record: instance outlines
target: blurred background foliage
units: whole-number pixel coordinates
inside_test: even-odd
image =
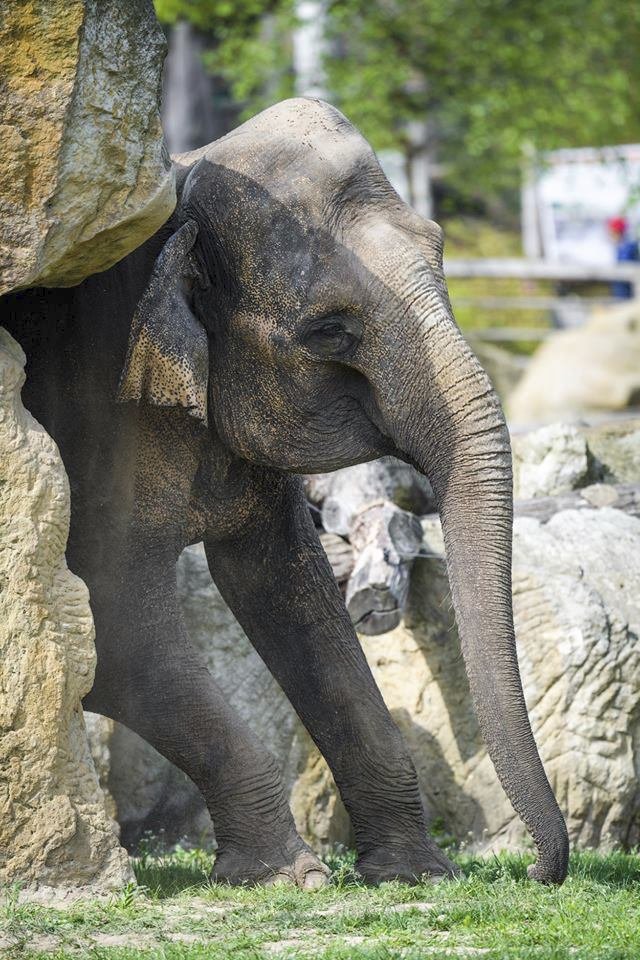
[[[326,0],[322,22],[323,83],[328,98],[348,115],[377,150],[396,149],[410,162],[416,146],[415,125],[422,125],[431,156],[441,168],[440,204],[459,210],[478,204],[515,207],[524,145],[532,144],[536,150],[640,141],[640,4],[612,3],[608,0],[449,0]],[[205,58],[208,69],[224,80],[242,121],[276,100],[295,94],[292,41],[297,19],[296,0],[155,0],[158,17],[167,25],[184,18],[209,36]]]
[[[340,108],[401,176],[406,199],[422,214],[432,216],[445,226],[446,252],[449,258],[512,257],[522,255],[520,191],[524,162],[555,148],[640,142],[640,4],[614,4],[606,0],[364,0],[155,0],[157,14],[170,33],[172,49],[186,21],[191,45],[185,55],[203,62],[211,82],[200,99],[188,81],[181,102],[165,112],[165,130],[169,135],[168,115],[196,114],[195,128],[176,151],[192,148],[217,137],[274,102],[312,88]],[[544,297],[607,296],[608,286],[490,278],[449,278],[449,288],[457,319],[497,382],[501,363],[512,386],[526,362],[552,327],[560,325],[557,312],[541,304]],[[307,74],[300,76],[300,34],[306,31]],[[215,124],[200,123],[208,109],[216,118]],[[505,337],[490,333],[503,327]]]

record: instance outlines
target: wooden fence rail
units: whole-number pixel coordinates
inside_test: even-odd
[[[475,258],[455,259],[446,258],[444,264],[445,277],[454,278],[492,277],[499,278],[513,278],[527,280],[538,280],[600,282],[625,281],[632,283],[635,296],[639,293],[640,281],[640,264],[615,264],[596,266],[577,264],[559,263],[551,261],[520,258],[493,258],[479,259]]]

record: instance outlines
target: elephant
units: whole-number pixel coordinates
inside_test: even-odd
[[[23,290],[4,299],[2,320],[29,357],[24,403],[57,441],[69,476],[72,510],[67,563],[88,584],[96,631],[97,668],[85,708],[126,724],[187,774],[204,794],[219,841],[213,879],[230,883],[290,882],[308,890],[325,884],[328,870],[297,834],[275,762],[227,703],[186,634],[176,594],[176,561],[184,546],[203,540],[211,575],[230,608],[326,758],[352,823],[357,851],[356,869],[365,882],[453,877],[457,870],[430,836],[412,760],[374,682],[310,515],[301,477],[393,455],[418,469],[431,483],[442,520],[452,596],[472,698],[484,739],[502,786],[532,835],[538,853],[529,875],[543,883],[562,883],[568,864],[568,833],[532,736],[519,674],[511,602],[512,470],[508,430],[495,392],[454,321],[443,273],[441,228],[404,204],[387,180],[369,143],[338,110],[316,98],[297,98],[274,105],[208,146],[174,158],[178,199],[174,213],[158,232],[114,267],[72,288]]]

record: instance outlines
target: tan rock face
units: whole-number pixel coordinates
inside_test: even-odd
[[[534,730],[543,760],[569,825],[572,841],[581,845],[630,845],[640,840],[640,644],[640,597],[640,521],[612,508],[560,512],[547,525],[526,517],[516,520],[514,543],[514,606],[521,671]],[[428,809],[459,839],[488,850],[528,843],[526,831],[509,804],[482,743],[471,702],[451,606],[439,521],[432,518],[423,521],[426,545],[433,557],[415,564],[405,622],[388,634],[359,638],[385,700],[409,744]],[[350,825],[327,767],[285,699],[210,582],[200,546],[186,551],[180,562],[180,580],[187,624],[231,701],[280,763],[299,832],[319,850],[351,840]],[[211,829],[202,800],[187,780],[127,730],[118,727],[111,741],[111,788],[131,840],[147,829],[169,828],[168,839],[186,836],[195,842],[212,838]]]
[[[514,609],[521,673],[534,733],[550,779],[567,820],[572,842],[585,846],[636,843],[640,834],[640,757],[637,748],[640,736],[640,602],[636,585],[640,582],[640,521],[616,510],[558,512],[546,525],[529,518],[516,519],[514,535]],[[406,623],[388,635],[362,640],[366,653],[387,704],[408,739],[430,810],[459,838],[469,838],[474,844],[495,849],[526,842],[526,833],[501,788],[478,733],[449,603],[443,562],[433,559],[416,565]],[[439,522],[434,519],[425,521],[425,539],[433,553],[443,550]]]
[[[597,511],[566,511],[556,514],[545,526],[524,517],[516,524],[516,562],[514,566],[514,601],[521,665],[532,723],[549,776],[568,821],[570,836],[581,846],[636,845],[640,839],[640,650],[640,520],[606,507]]]
[[[514,496],[518,499],[527,499],[538,496],[552,496],[568,490],[577,489],[588,484],[590,464],[586,439],[581,431],[573,424],[555,423],[513,439],[512,443],[514,470]]]
[[[526,426],[589,413],[617,411],[640,406],[640,300],[625,302],[597,313],[583,326],[555,334],[537,350],[522,378],[508,398],[505,409],[511,422]]]
[[[168,218],[175,204],[174,180],[158,117],[159,88],[165,43],[150,0],[5,0],[0,17],[0,223],[0,292],[33,285],[66,286],[82,281],[88,274],[104,270],[142,243]]]
[[[93,624],[85,585],[68,571],[64,558],[69,522],[69,493],[66,475],[56,445],[20,403],[25,358],[18,344],[0,327],[0,883],[21,882],[27,896],[44,897],[54,888],[57,895],[76,892],[99,893],[118,888],[132,878],[128,861],[105,810],[104,800],[88,749],[80,700],[92,686],[95,663]]]
[[[640,418],[631,418],[592,426],[558,422],[512,437],[514,473],[514,495],[516,499],[552,496],[583,488],[594,483],[619,484],[631,484],[640,482]]]

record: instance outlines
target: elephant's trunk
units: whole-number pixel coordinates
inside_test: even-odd
[[[395,443],[432,482],[441,517],[453,603],[474,706],[486,747],[507,795],[534,838],[539,858],[529,874],[542,882],[562,882],[567,872],[568,840],[566,826],[540,760],[525,705],[515,645],[511,585],[512,523],[512,470],[509,437],[500,404],[486,376],[455,325],[444,297],[438,296],[439,308],[434,315],[433,293],[418,318],[413,299],[413,342],[389,361],[391,350],[386,350],[386,384],[375,393],[385,423]],[[401,396],[391,393],[398,382],[408,385]]]

